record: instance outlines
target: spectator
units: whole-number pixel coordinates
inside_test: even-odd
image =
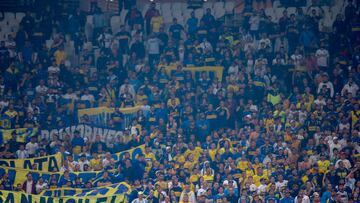
[[[23,183],[22,188],[23,191],[28,194],[36,194],[36,189],[35,185],[36,185],[35,181],[34,181],[32,176],[29,172],[26,177],[27,177],[25,182]]]

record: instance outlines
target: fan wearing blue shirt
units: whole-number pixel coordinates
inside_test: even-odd
[[[181,33],[184,29],[182,25],[178,24],[177,19],[178,18],[173,18],[173,24],[170,26],[169,31],[171,36],[173,40],[178,41],[181,39]]]

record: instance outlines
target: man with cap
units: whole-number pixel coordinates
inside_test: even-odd
[[[144,195],[142,191],[139,191],[138,194],[138,198],[135,199],[131,202],[134,203],[147,203],[148,202],[144,197]]]

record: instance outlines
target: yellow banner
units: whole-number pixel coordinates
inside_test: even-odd
[[[55,171],[59,171],[59,170],[62,165],[62,154],[60,153],[56,153],[58,154],[47,156],[34,158],[24,159],[0,159],[0,166],[23,169],[32,169],[32,165],[35,164],[37,165],[37,170],[42,171],[51,172]]]
[[[21,192],[16,192],[10,191],[0,190],[0,203],[4,203],[2,202],[9,203],[117,203],[128,202],[126,196],[122,194],[120,195],[96,197],[98,196],[88,197],[50,197],[38,195],[29,195],[25,193]]]
[[[78,112],[78,116],[82,116],[86,114],[86,115],[90,116],[97,115],[103,113],[114,113],[115,109],[114,108],[102,107],[97,107],[99,108],[95,108],[79,109]],[[120,108],[120,111],[124,114],[129,114],[136,113],[140,108],[140,106],[134,106],[136,107],[124,108]]]
[[[55,174],[59,182],[63,172],[55,172],[43,170],[30,170],[25,168],[21,168],[17,167],[17,168],[10,166],[11,167],[2,166],[0,161],[0,176],[2,176],[5,172],[9,174],[9,178],[13,181],[14,185],[15,186],[20,183],[22,184],[26,179],[26,175],[30,172],[33,176],[34,180],[36,180],[40,177],[43,177],[44,180],[49,180],[51,175]],[[70,176],[74,181],[77,176],[84,182],[85,182],[91,179],[96,180],[102,173],[102,171],[91,171],[89,172],[70,172]],[[113,153],[113,158],[117,161],[122,160],[125,154],[129,153],[131,159],[135,159],[138,154],[144,154],[145,145],[141,145],[141,146],[128,150],[114,154]],[[46,159],[53,160],[60,159],[61,161],[61,154],[57,154],[53,156],[43,157],[41,158]],[[51,165],[51,167],[45,164],[41,161],[43,169],[47,167],[50,169],[55,166]],[[61,167],[61,163],[56,166]],[[18,161],[24,161],[22,160],[15,160]],[[53,164],[53,161],[49,162]],[[34,159],[29,159],[32,161]],[[116,178],[114,180],[116,183]],[[38,158],[34,160],[40,159]],[[23,166],[27,166],[27,164]]]
[[[210,72],[214,72],[216,77],[220,81],[222,81],[223,71],[224,68],[221,66],[206,66],[198,67],[192,66],[188,66],[182,69],[185,71],[190,71],[192,74],[193,78],[195,78],[195,73],[198,72],[205,72],[209,73]],[[165,69],[168,75],[171,75],[171,72],[176,70],[177,69],[177,65],[175,63],[174,65],[164,66],[159,66],[159,68],[161,67],[165,67]]]
[[[114,108],[103,107],[99,107],[97,108],[79,109],[78,112],[78,119],[80,122],[82,121],[84,116],[87,115],[89,120],[94,124],[100,126],[107,126],[110,119],[115,110]],[[136,107],[126,108],[121,108],[120,110],[124,115],[124,127],[128,126],[137,112],[140,108],[140,106],[134,106]]]
[[[87,188],[63,188],[44,190],[46,191],[41,192],[41,195],[46,196],[58,197],[73,196],[78,197],[82,197],[87,196],[85,197],[94,196],[98,197],[105,196],[111,196],[116,195],[125,194],[129,195],[131,192],[131,186],[125,182],[121,182],[108,186],[99,187],[86,189]]]
[[[0,175],[3,175],[4,173],[8,173],[9,177],[9,179],[13,181],[14,185],[14,187],[18,184],[23,184],[26,180],[26,175],[28,174],[32,174],[33,180],[38,180],[41,176],[45,181],[49,181],[51,176],[55,175],[59,183],[62,177],[63,173],[64,172],[46,172],[34,170],[21,169],[15,168],[4,167],[0,167]],[[91,179],[96,180],[96,178],[100,177],[102,172],[102,171],[93,171],[89,172],[70,172],[69,175],[73,182],[77,176],[78,177],[84,182],[86,182]]]
[[[38,129],[36,128],[18,128],[16,129],[0,130],[0,143],[5,143],[11,139],[12,137],[12,133],[15,132],[16,132],[16,136],[17,142],[19,142],[24,143],[28,141],[27,139],[35,135],[38,131]]]

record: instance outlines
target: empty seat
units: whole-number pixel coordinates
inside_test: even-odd
[[[127,12],[122,11],[120,15],[120,23],[124,25],[125,23],[125,18],[127,14]]]
[[[161,5],[160,5],[162,13],[167,12],[165,11],[170,12],[171,12],[171,3],[161,3]]]
[[[144,3],[142,7],[138,7],[139,11],[141,12],[144,17],[146,13],[150,6],[150,4],[149,3],[145,3],[145,5]]]
[[[16,19],[20,22],[25,15],[25,13],[21,12],[19,12],[15,14],[15,19]]]
[[[175,12],[181,12],[182,14],[182,4],[179,2],[174,2],[172,5],[172,11]]]
[[[195,15],[199,20],[203,17],[204,11],[203,9],[196,9],[195,11]]]
[[[111,17],[110,21],[110,25],[112,30],[112,34],[113,32],[114,34],[118,32],[120,28],[121,22],[121,17],[119,16],[113,16],[114,17]]]
[[[213,10],[213,3],[208,1],[203,4],[203,9],[205,10],[209,8],[212,10]]]
[[[274,9],[272,8],[266,8],[265,11],[265,15],[267,16],[271,16],[272,20],[275,22],[277,20]]]
[[[184,10],[183,11],[183,16],[185,20],[189,19],[191,16],[191,11],[192,13],[193,9],[186,9]]]
[[[273,3],[273,8],[275,9],[281,6],[280,1],[279,0],[275,0]]]
[[[214,9],[222,7],[223,9],[224,7],[224,2],[215,2],[213,6]]]
[[[6,12],[5,11],[4,16],[6,20],[15,19],[15,13],[11,12]]]
[[[180,5],[176,10],[173,6],[172,12],[172,16],[176,17],[177,18],[182,17],[182,15],[183,15],[181,10],[180,7]]]
[[[225,15],[225,11],[224,7],[214,7],[214,15],[216,18],[220,18]]]
[[[296,7],[288,7],[287,9],[288,15],[295,14],[296,14]]]
[[[286,9],[282,7],[279,7],[274,9],[276,17],[277,21],[278,20],[283,16],[283,11]]]
[[[225,3],[225,11],[228,13],[232,13],[234,9],[235,5],[236,4],[232,1],[228,1],[226,2]]]
[[[171,23],[173,18],[171,10],[163,10],[162,13],[163,19],[165,24],[166,23]]]
[[[87,15],[87,18],[86,23],[90,24],[91,26],[93,23],[93,16],[91,15]]]

